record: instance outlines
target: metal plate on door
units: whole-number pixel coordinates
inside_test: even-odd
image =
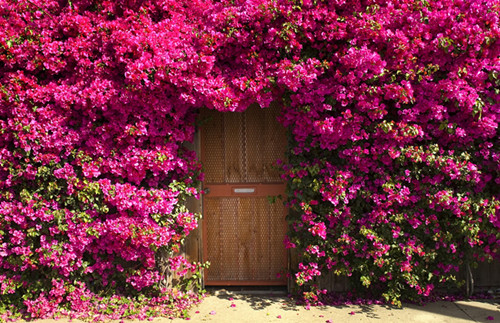
[[[233,188],[233,192],[236,194],[251,194],[255,193],[255,188]]]

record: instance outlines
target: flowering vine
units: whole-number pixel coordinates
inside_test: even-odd
[[[182,143],[192,140],[197,99],[189,84],[193,82],[205,82],[204,72],[211,62],[203,60],[203,41],[193,32],[199,27],[196,16],[186,20],[185,5],[177,1],[123,4],[112,1],[2,1],[0,8],[2,24],[0,42],[1,71],[0,130],[0,262],[1,309],[35,318],[51,317],[60,313],[77,317],[94,312],[97,318],[109,318],[117,312],[124,317],[160,315],[179,315],[170,309],[173,302],[181,309],[199,298],[164,289],[167,273],[176,271],[179,277],[196,275],[202,265],[189,263],[183,258],[172,258],[166,265],[158,262],[159,253],[170,255],[178,251],[186,235],[197,227],[198,215],[190,213],[183,204],[188,196],[200,197],[197,188],[202,176],[194,153],[185,149]],[[95,303],[125,304],[123,310],[107,312],[88,308]],[[154,298],[143,304],[137,297],[142,294]],[[135,298],[136,310],[127,307]]]
[[[401,299],[428,296],[436,286],[456,280],[459,271],[476,262],[499,257],[500,239],[498,221],[500,213],[499,146],[500,90],[499,71],[500,55],[498,2],[436,1],[369,1],[331,2],[304,2],[287,13],[302,49],[295,53],[298,65],[305,62],[304,55],[309,52],[323,61],[321,74],[294,91],[287,90],[287,105],[281,120],[292,132],[288,162],[283,164],[284,178],[289,183],[288,204],[292,210],[289,218],[291,229],[287,244],[300,250],[303,257],[295,279],[299,285],[311,284],[320,296],[324,291],[316,283],[318,276],[328,273],[351,276],[350,283],[359,283],[358,292],[367,287],[379,291],[389,301],[399,304]]]
[[[199,219],[182,205],[188,196],[199,197],[198,184],[204,179],[196,155],[182,144],[193,139],[198,109],[207,108],[223,111],[242,111],[255,101],[265,108],[273,101],[284,101],[280,122],[291,131],[287,161],[282,163],[283,179],[287,181],[290,231],[285,245],[298,249],[302,260],[294,276],[299,286],[314,285],[319,276],[329,273],[349,276],[362,287],[375,286],[390,301],[426,296],[438,285],[456,279],[456,272],[466,264],[498,257],[500,218],[500,148],[498,124],[500,117],[499,0],[466,1],[454,0],[361,1],[325,0],[203,1],[141,0],[121,1],[95,0],[4,0],[0,2],[0,272],[0,312],[23,312],[32,317],[51,317],[60,313],[89,313],[89,298],[103,304],[117,297],[123,301],[146,294],[159,302],[143,302],[144,308],[182,297],[169,297],[173,292],[162,289],[166,274],[159,268],[158,253],[174,254]],[[167,266],[183,274],[196,274],[202,264],[191,264],[181,258],[171,258]],[[141,314],[167,315],[159,309]],[[325,293],[312,287],[308,295]]]

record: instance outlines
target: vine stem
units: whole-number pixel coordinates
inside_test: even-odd
[[[38,5],[34,3],[30,0],[27,0],[25,1],[31,4],[36,7],[49,17],[51,20],[55,22],[56,21],[52,15],[50,14],[45,10]]]
[[[466,265],[466,291],[467,297],[471,297],[474,292],[474,279],[470,266],[469,262],[467,262]]]

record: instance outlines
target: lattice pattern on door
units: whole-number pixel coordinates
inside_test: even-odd
[[[284,146],[286,142],[284,128],[275,120],[281,110],[276,106],[261,110],[258,106],[252,106],[244,113],[227,112],[223,113],[211,110],[206,110],[202,113],[204,152],[203,162],[205,167],[205,183],[245,183],[260,182],[265,183],[281,181],[279,171],[272,165],[279,159],[283,158]]]
[[[218,260],[222,259],[225,261],[212,261],[207,274],[207,280],[216,281],[234,280],[239,281],[269,281],[277,279],[277,274],[285,268],[286,258],[282,248],[285,229],[283,222],[283,207],[281,203],[270,204],[265,196],[258,198],[206,198],[205,201],[208,212],[205,213],[204,223],[207,227],[207,239],[212,243],[207,249],[207,259]]]
[[[276,120],[280,110],[276,105],[266,109],[261,109],[257,106],[252,106],[243,113],[221,112],[206,110],[200,115],[202,141],[202,159],[205,175],[204,188],[210,191],[203,197],[203,211],[204,259],[211,262],[211,267],[205,271],[205,283],[209,285],[286,285],[286,280],[277,278],[277,274],[286,268],[286,254],[283,242],[286,230],[285,209],[281,201],[271,204],[266,196],[284,194],[284,186],[278,170],[273,167],[276,160],[283,158],[286,142],[285,130]]]

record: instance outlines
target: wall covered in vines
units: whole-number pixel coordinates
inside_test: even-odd
[[[204,178],[194,152],[184,149],[182,143],[193,139],[196,116],[200,108],[241,112],[255,101],[265,108],[273,101],[283,101],[282,124],[290,130],[289,154],[281,164],[284,179],[289,183],[288,196],[290,232],[285,244],[300,251],[302,261],[293,276],[313,300],[324,291],[313,286],[317,277],[329,273],[351,276],[364,287],[377,287],[389,302],[429,295],[435,287],[453,279],[459,267],[500,255],[500,145],[498,125],[500,118],[500,4],[499,0],[470,1],[306,1],[273,0],[264,1],[80,0],[0,0],[0,313],[24,313],[32,317],[50,317],[56,314],[87,315],[96,300],[112,304],[112,297],[141,300],[141,311],[125,304],[119,316],[167,315],[167,300],[185,297],[163,288],[167,271],[197,272],[201,264],[191,264],[181,257],[171,257],[165,268],[158,263],[158,254],[174,255],[188,233],[197,227],[198,217],[182,205],[187,196],[199,196],[198,185]],[[175,303],[185,307],[189,299]]]
[[[180,2],[60,1],[0,1],[1,18],[0,189],[0,263],[1,305],[6,310],[21,308],[33,317],[48,317],[61,310],[77,315],[88,315],[95,303],[113,303],[112,295],[128,296],[136,300],[139,294],[155,298],[140,309],[121,304],[95,313],[95,317],[111,314],[142,317],[170,311],[161,304],[178,296],[164,290],[165,274],[177,271],[198,271],[198,264],[189,264],[183,257],[172,257],[167,264],[158,264],[156,257],[174,254],[187,234],[197,226],[198,215],[190,213],[183,205],[187,196],[199,196],[200,166],[193,152],[183,149],[183,142],[192,140],[196,108],[203,104],[195,84],[210,82],[206,75],[211,61],[199,62],[205,50],[205,41],[195,35],[199,25],[197,12]],[[126,297],[114,303],[129,302]],[[185,16],[188,8],[191,18]]]
[[[500,76],[499,3],[494,1],[405,1],[401,2],[370,1],[363,3],[347,2],[332,9],[332,4],[320,3],[308,10],[298,9],[289,14],[290,23],[298,40],[302,57],[311,56],[320,60],[321,72],[313,75],[287,96],[288,103],[282,119],[284,125],[290,127],[293,137],[289,162],[283,166],[289,185],[289,204],[295,211],[290,219],[292,228],[288,244],[304,252],[304,260],[295,278],[299,284],[313,281],[314,277],[332,271],[339,275],[353,276],[350,282],[359,282],[362,290],[379,290],[388,301],[399,303],[400,297],[415,298],[428,295],[436,288],[456,279],[459,268],[463,270],[477,261],[499,257],[500,201],[500,146],[498,124],[500,120]],[[291,64],[306,65],[295,60],[292,56]],[[293,74],[301,70],[293,66]]]

